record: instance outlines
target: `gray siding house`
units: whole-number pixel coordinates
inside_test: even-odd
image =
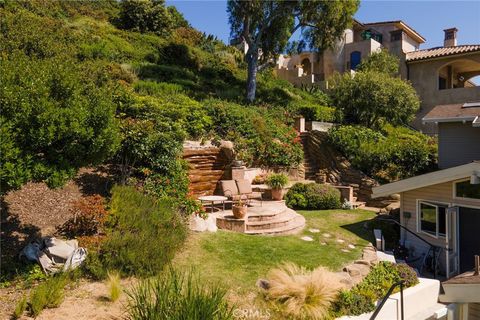
[[[447,278],[471,269],[473,266],[475,253],[480,256],[480,102],[471,102],[467,103],[435,106],[421,121],[438,127],[439,165],[440,170],[373,188],[373,198],[396,194],[400,194],[400,223],[418,236],[402,231],[401,240],[414,256],[422,256],[428,253],[429,247],[419,237],[442,249],[439,258],[441,271]]]
[[[468,163],[476,160],[480,160],[480,102],[476,103],[473,102],[460,104],[442,105],[437,106],[428,113],[422,120],[425,123],[436,125],[438,128],[438,146],[439,168],[444,169]]]

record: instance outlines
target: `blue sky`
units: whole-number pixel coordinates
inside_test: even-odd
[[[419,48],[429,48],[443,45],[443,28],[458,27],[458,44],[480,44],[480,0],[469,1],[377,1],[363,0],[355,18],[362,22],[372,22],[394,20],[402,20],[422,35],[428,41]],[[167,5],[175,5],[177,8],[194,27],[209,34],[215,35],[223,41],[228,42],[229,36],[229,27],[225,1],[214,1],[192,0],[188,1],[176,0],[167,0]]]

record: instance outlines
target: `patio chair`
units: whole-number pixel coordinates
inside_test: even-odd
[[[255,199],[260,201],[263,207],[263,200],[261,192],[253,192],[250,181],[246,180],[220,180],[220,187],[222,194],[228,198],[233,201],[237,201],[241,199],[245,199],[245,196],[249,200]]]

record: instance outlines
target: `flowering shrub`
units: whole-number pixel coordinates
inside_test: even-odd
[[[58,227],[58,231],[69,237],[86,236],[93,236],[103,232],[104,225],[108,215],[108,212],[105,208],[105,199],[99,195],[93,195],[82,198],[74,202],[71,210],[74,215],[74,217],[65,222],[62,226]]]

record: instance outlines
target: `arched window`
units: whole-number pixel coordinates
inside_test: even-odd
[[[303,59],[301,63],[303,67],[304,74],[311,74],[311,63],[309,59],[308,58],[304,58],[306,59]]]
[[[480,62],[472,60],[466,59],[460,59],[450,62],[442,67],[438,71],[438,90],[448,89],[463,88],[474,87],[479,86],[480,66]]]
[[[361,52],[357,51],[352,51],[350,55],[350,69],[352,70],[356,70],[357,66],[361,63]]]

